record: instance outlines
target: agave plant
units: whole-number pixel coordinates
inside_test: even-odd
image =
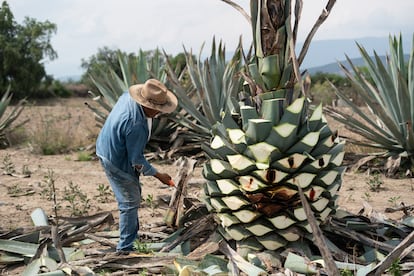
[[[251,1],[251,18],[253,33],[255,54],[241,73],[244,77],[245,83],[239,107],[232,110],[227,109],[213,129],[214,134],[208,152],[210,160],[204,164],[203,173],[208,182],[205,187],[206,201],[211,211],[217,213],[224,233],[228,238],[236,241],[239,250],[243,255],[250,250],[276,250],[302,238],[312,231],[299,196],[299,190],[303,190],[319,223],[324,221],[335,209],[336,193],[340,186],[344,169],[341,165],[344,154],[344,144],[338,141],[336,133],[332,132],[328,126],[320,106],[311,109],[306,94],[309,83],[301,80],[298,67],[303,59],[311,39],[318,26],[325,20],[335,1],[329,1],[324,12],[309,35],[298,59],[294,52],[302,1],[296,1],[294,29],[291,28],[291,9],[292,1],[268,1]],[[301,88],[298,94],[293,91],[296,84]]]
[[[191,52],[184,50],[187,67],[186,73],[190,79],[189,85],[182,79],[182,75],[178,77],[173,68],[167,61],[167,68],[168,82],[179,99],[179,104],[183,112],[177,112],[174,120],[182,127],[188,130],[187,135],[199,143],[204,144],[210,140],[211,136],[211,130],[216,122],[221,121],[223,113],[227,110],[235,110],[238,104],[235,98],[242,86],[242,77],[237,73],[241,70],[243,61],[242,56],[243,51],[241,41],[236,49],[232,58],[228,61],[226,60],[224,44],[220,43],[217,46],[214,38],[213,38],[210,56],[202,62],[201,57],[203,47],[197,60]]]
[[[401,164],[403,168],[408,169],[411,175],[414,171],[414,134],[413,130],[414,112],[414,47],[410,50],[408,62],[405,57],[402,44],[402,35],[389,37],[390,54],[386,56],[386,65],[374,50],[374,57],[370,57],[364,47],[358,44],[357,45],[367,68],[368,76],[359,68],[354,65],[350,59],[346,57],[353,73],[343,64],[339,64],[343,71],[360,97],[364,100],[367,108],[358,106],[346,97],[342,91],[336,89],[337,96],[344,101],[353,112],[351,114],[341,110],[327,107],[328,114],[354,132],[361,135],[364,139],[355,139],[349,138],[350,142],[375,149],[372,155],[390,158],[387,169],[390,174],[397,172]]]
[[[107,116],[112,109],[121,94],[127,90],[132,84],[143,83],[150,78],[156,78],[163,82],[167,81],[164,67],[165,63],[163,60],[163,56],[157,48],[151,56],[140,49],[138,56],[132,56],[118,53],[118,58],[122,74],[120,77],[112,68],[104,69],[94,72],[90,76],[93,82],[99,90],[99,94],[90,92],[93,99],[98,105],[98,107],[87,105],[94,113],[96,121],[98,126],[102,126],[105,121]],[[165,116],[153,120],[153,128],[151,134],[152,139],[155,137],[169,137],[175,130],[175,124]]]
[[[12,125],[20,115],[24,108],[25,100],[20,100],[12,109],[9,113],[5,113],[10,104],[12,98],[12,94],[10,94],[10,86],[2,97],[0,101],[0,147],[4,148],[8,146],[9,142],[7,138],[7,133],[11,132],[15,129],[25,124],[29,120],[25,120],[16,125]]]

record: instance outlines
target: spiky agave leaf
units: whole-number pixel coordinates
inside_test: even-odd
[[[353,143],[373,148],[383,153],[383,156],[404,157],[408,162],[408,168],[413,172],[414,162],[414,131],[413,127],[414,111],[414,46],[412,47],[408,60],[405,59],[401,34],[400,38],[389,36],[390,52],[385,65],[374,50],[374,58],[370,57],[364,47],[358,44],[359,50],[368,70],[372,82],[347,58],[353,73],[345,65],[340,64],[347,77],[360,96],[364,99],[368,112],[348,99],[344,92],[335,89],[338,96],[355,112],[351,115],[340,110],[327,107],[328,113],[336,120],[345,124],[349,129],[365,138],[364,141],[349,140]]]
[[[16,125],[12,125],[20,115],[23,110],[25,106],[26,101],[24,99],[19,101],[17,104],[12,107],[9,106],[12,98],[12,94],[10,92],[10,86],[2,96],[0,100],[0,147],[6,147],[10,144],[6,137],[6,132],[11,132],[15,129],[23,125],[29,121],[28,119],[23,121]],[[10,112],[6,112],[7,109],[11,110]]]

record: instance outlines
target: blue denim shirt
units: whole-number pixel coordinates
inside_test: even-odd
[[[96,142],[96,154],[100,157],[103,162],[109,162],[113,166],[135,178],[141,173],[144,175],[154,175],[158,172],[146,159],[144,155],[144,150],[148,140],[149,132],[147,119],[141,106],[135,100],[131,98],[128,92],[124,92],[119,98],[117,102],[114,106],[106,120],[101,130]],[[137,174],[135,170],[136,165],[141,167]]]

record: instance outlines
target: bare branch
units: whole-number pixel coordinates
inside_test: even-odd
[[[336,2],[336,0],[329,0],[329,1],[314,25],[306,38],[303,46],[299,55],[298,60],[299,65],[301,65],[308,50],[311,42],[315,34],[318,29],[327,18],[329,15],[331,10]]]
[[[234,2],[230,0],[220,0],[228,4],[240,12],[246,19],[249,23],[250,25],[251,23],[251,18],[248,14],[241,6]]]

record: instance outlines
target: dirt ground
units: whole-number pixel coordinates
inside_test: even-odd
[[[116,203],[109,189],[108,183],[98,161],[94,159],[87,161],[81,161],[80,151],[55,155],[43,155],[38,153],[38,146],[41,142],[18,143],[18,136],[11,147],[0,151],[0,226],[3,230],[32,225],[31,214],[35,209],[40,207],[49,215],[53,215],[53,203],[47,195],[50,194],[50,181],[54,181],[59,209],[57,213],[61,216],[73,216],[76,212],[90,215],[103,211],[109,211],[113,213],[116,222],[118,215]],[[92,143],[98,132],[92,113],[83,103],[90,99],[80,98],[74,98],[27,106],[21,116],[21,121],[26,118],[31,120],[25,127],[24,133],[19,135],[40,139],[54,123],[64,132],[63,138],[84,147]],[[385,208],[398,205],[402,202],[406,205],[414,204],[413,190],[414,184],[412,179],[393,179],[382,177],[379,181],[383,181],[378,192],[371,191],[368,182],[369,178],[365,173],[355,174],[347,171],[344,176],[342,186],[339,192],[338,204],[340,208],[355,213],[361,210],[364,200],[368,203],[378,212],[391,219],[399,220],[402,216],[403,212],[385,213]],[[143,203],[139,213],[142,230],[162,221],[166,212],[167,204],[157,201],[158,196],[172,194],[173,190],[151,177],[143,177]],[[153,163],[155,167],[176,177],[177,167],[173,164],[161,164]],[[196,167],[192,178],[201,179],[201,167]],[[66,195],[71,194],[76,198],[74,206]],[[195,188],[192,192],[194,197],[199,197],[200,190]],[[15,172],[11,174],[7,174],[11,167]],[[62,139],[54,134],[55,140]],[[31,177],[22,177],[26,173]]]

